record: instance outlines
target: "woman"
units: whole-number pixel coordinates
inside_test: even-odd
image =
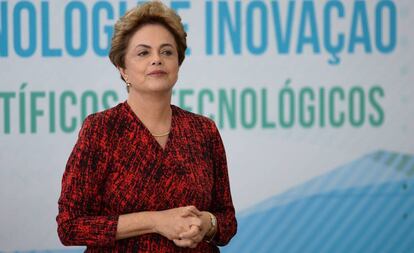
[[[63,245],[87,245],[87,252],[219,252],[217,245],[226,245],[235,234],[237,225],[231,196],[224,148],[218,131],[213,121],[205,117],[188,112],[170,104],[173,87],[177,80],[179,68],[185,57],[186,37],[179,15],[159,2],[149,2],[130,11],[116,23],[109,57],[120,73],[127,86],[128,92],[127,101],[105,111],[88,116],[84,122],[77,142],[69,158],[62,180],[62,192],[59,200],[58,233]]]

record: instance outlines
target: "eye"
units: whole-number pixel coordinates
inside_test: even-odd
[[[173,55],[173,51],[171,50],[166,50],[162,51],[162,54],[168,56],[169,56]]]
[[[140,51],[140,53],[139,51],[137,55],[140,56],[144,56],[148,55],[148,51]]]

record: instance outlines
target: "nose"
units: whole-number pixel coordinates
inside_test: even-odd
[[[155,60],[150,64],[156,66],[158,65],[161,65],[162,64],[160,60]]]
[[[162,65],[161,59],[159,54],[154,54],[154,56],[152,60],[151,65],[156,65],[154,66],[161,65]]]

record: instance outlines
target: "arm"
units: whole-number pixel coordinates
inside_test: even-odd
[[[214,182],[211,207],[209,211],[216,216],[217,222],[217,231],[213,239],[213,242],[221,246],[226,245],[235,234],[237,230],[237,222],[235,216],[235,210],[232,201],[228,173],[226,156],[224,146],[221,137],[217,128],[213,121],[212,126],[212,155],[214,170]]]
[[[85,119],[77,141],[68,160],[62,180],[62,188],[61,195],[58,202],[59,208],[59,212],[57,218],[59,238],[64,245],[92,245],[97,246],[112,245],[115,241],[115,237],[118,221],[118,215],[108,216],[99,216],[102,199],[101,189],[104,177],[107,158],[101,143],[104,138],[100,128],[102,127],[97,116],[90,116]]]
[[[214,183],[212,191],[212,198],[211,205],[208,211],[202,211],[199,217],[201,221],[200,229],[195,228],[181,234],[181,237],[186,240],[174,240],[175,244],[182,247],[189,247],[194,248],[202,240],[210,240],[214,243],[221,246],[226,245],[235,234],[237,229],[237,222],[235,218],[235,212],[232,201],[230,190],[225,151],[219,132],[214,123],[211,120],[211,128],[212,130],[210,134],[211,140],[211,150],[214,178]],[[210,212],[215,216],[217,224],[215,228],[211,225],[211,217],[209,213]],[[210,238],[212,234],[214,238]]]

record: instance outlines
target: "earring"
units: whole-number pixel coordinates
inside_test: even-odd
[[[128,88],[132,85],[131,84],[128,80],[127,76],[126,75],[125,80],[126,84]]]

